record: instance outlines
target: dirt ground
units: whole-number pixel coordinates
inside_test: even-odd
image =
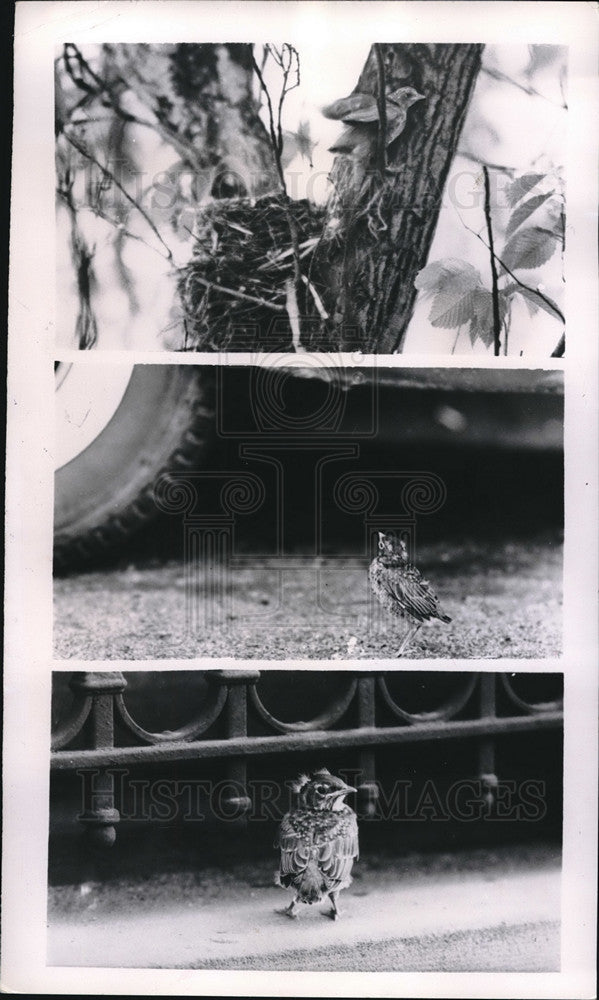
[[[212,574],[176,563],[89,573],[55,580],[55,654],[58,658],[109,659],[199,658],[203,657],[277,659],[384,659],[396,657],[407,625],[381,611],[369,591],[366,562],[356,558],[308,557],[301,555],[278,559],[249,556],[235,558],[230,566]],[[404,654],[405,658],[523,658],[559,656],[561,649],[562,552],[560,540],[545,537],[532,541],[515,541],[485,545],[480,542],[420,546],[418,568],[431,582],[452,622],[449,626],[435,621],[423,627]]]
[[[178,563],[90,573],[55,580],[55,656],[91,660],[227,657],[258,659],[387,659],[396,657],[407,624],[386,614],[375,602],[369,590],[366,563],[354,558],[287,557],[277,560],[245,555],[219,574],[202,578],[202,570],[195,574]],[[514,541],[491,547],[476,543],[422,547],[418,566],[434,587],[453,623],[448,626],[436,621],[424,626],[404,654],[405,658],[510,657],[552,657],[561,654],[561,621],[562,555],[560,543],[545,539],[532,542]],[[213,580],[221,581],[221,594],[216,591]]]

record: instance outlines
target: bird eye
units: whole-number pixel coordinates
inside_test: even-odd
[[[327,788],[324,784],[320,783],[315,786],[315,790],[319,793],[322,794],[326,793]]]

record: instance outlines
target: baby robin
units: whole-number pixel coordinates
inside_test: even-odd
[[[389,533],[379,532],[378,554],[370,565],[369,576],[371,587],[375,595],[384,608],[395,616],[408,619],[410,626],[397,654],[401,656],[408,644],[416,634],[423,622],[436,618],[445,623],[450,623],[452,619],[443,612],[438,599],[427,580],[423,579],[419,571],[410,563],[405,541]]]
[[[340,914],[338,899],[339,892],[351,884],[351,872],[354,860],[358,857],[358,831],[356,814],[344,801],[346,794],[357,791],[324,768],[313,773],[312,778],[302,774],[293,787],[300,796],[300,805],[286,814],[281,822],[275,846],[280,847],[280,870],[275,875],[275,880],[282,888],[293,887],[296,893],[289,906],[280,912],[292,918],[296,917],[298,904],[320,902],[326,893],[332,903],[331,918],[336,919]]]

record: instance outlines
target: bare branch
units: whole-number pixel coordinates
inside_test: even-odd
[[[83,156],[99,168],[104,178],[109,179],[121,192],[124,196],[142,216],[156,236],[166,251],[166,258],[171,264],[173,261],[173,256],[171,250],[165,242],[153,221],[137,201],[132,197],[109,169],[105,166],[88,150],[79,143],[70,135],[65,130],[64,135],[68,142]]]
[[[536,96],[559,108],[567,111],[567,103],[559,104],[538,91],[529,84],[528,86],[522,84],[503,72],[494,68],[483,66],[482,70],[485,74],[499,82],[503,82],[508,83],[530,96]]]
[[[387,133],[386,90],[386,74],[383,56],[380,44],[374,43],[374,50],[377,67],[377,95],[378,117],[377,150],[377,157],[378,167],[382,177],[385,175],[387,168],[387,157],[386,153]]]

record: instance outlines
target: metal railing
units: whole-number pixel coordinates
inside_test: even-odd
[[[241,815],[253,806],[248,793],[247,775],[248,759],[267,755],[353,748],[359,757],[358,804],[366,814],[374,810],[379,791],[376,779],[376,748],[409,743],[467,739],[476,741],[478,756],[478,771],[486,797],[491,800],[497,784],[495,753],[497,740],[509,734],[563,728],[563,708],[561,699],[535,702],[519,694],[510,675],[490,672],[448,675],[451,689],[441,704],[428,711],[412,711],[398,703],[389,674],[353,671],[334,671],[339,683],[327,706],[310,720],[290,722],[277,718],[266,706],[260,691],[260,670],[241,669],[200,671],[207,684],[207,694],[201,705],[190,707],[190,719],[178,729],[150,732],[134,719],[126,703],[127,678],[121,672],[73,672],[68,683],[73,699],[65,718],[57,725],[52,738],[51,768],[55,771],[75,771],[83,773],[85,807],[79,818],[95,842],[108,845],[114,841],[120,816],[115,799],[114,769],[123,765],[163,763],[190,760],[218,760],[225,761],[231,802]],[[220,726],[220,734],[213,736],[209,733]]]

